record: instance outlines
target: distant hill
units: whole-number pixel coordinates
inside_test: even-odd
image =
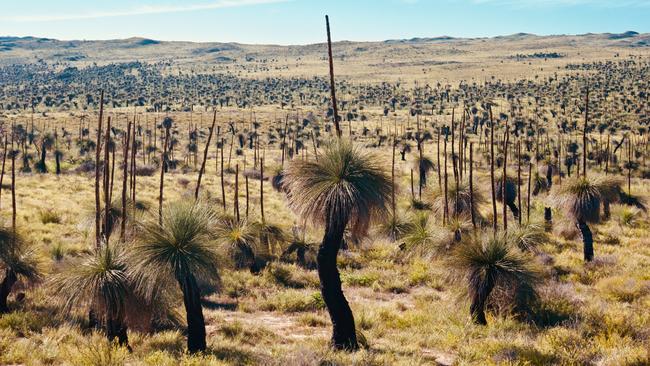
[[[650,35],[629,31],[621,33],[541,36],[527,33],[518,33],[504,36],[473,38],[460,38],[448,36],[420,37],[369,42],[339,41],[333,44],[337,76],[364,82],[407,79],[432,82],[475,79],[480,80],[490,77],[515,78],[524,75],[536,76],[555,73],[571,64],[612,60],[621,57],[650,57]],[[244,78],[264,78],[272,76],[308,78],[327,75],[325,43],[301,45],[255,45],[238,43],[163,41],[139,37],[110,40],[59,40],[47,38],[0,36],[0,66],[32,64],[41,64],[61,70],[71,67],[80,68],[118,63],[142,62],[158,64],[164,72],[225,73]]]
[[[47,38],[0,36],[0,64],[34,62],[41,60],[48,62],[87,62],[154,61],[171,58],[187,61],[240,60],[250,56],[258,59],[287,56],[296,57],[306,57],[322,52],[322,44],[282,46],[272,45],[254,45],[212,42],[208,43],[164,41],[143,38],[91,41],[74,40],[68,41]],[[365,42],[343,41],[335,43],[335,50],[351,54],[370,51],[390,53],[391,47],[408,46],[434,46],[453,47],[457,45],[488,44],[496,46],[504,42],[516,48],[518,42],[521,49],[534,50],[536,44],[540,49],[548,48],[550,44],[557,46],[580,44],[584,46],[620,48],[635,47],[644,47],[650,44],[650,34],[641,34],[631,31],[617,34],[608,33],[600,34],[537,36],[532,34],[524,33],[488,38],[458,38],[447,36],[387,40],[379,42]]]

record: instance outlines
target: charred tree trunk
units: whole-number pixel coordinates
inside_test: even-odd
[[[56,175],[60,175],[61,173],[61,169],[60,162],[62,153],[61,152],[57,150],[56,152],[55,150],[55,171]]]
[[[181,279],[178,279],[183,295],[184,306],[186,311],[187,333],[187,346],[190,353],[203,352],[206,348],[206,337],[205,322],[202,310],[200,289],[193,275],[190,274]]]
[[[581,220],[576,221],[576,225],[580,232],[583,241],[583,245],[584,261],[588,262],[593,260],[594,255],[593,242],[593,238],[592,233],[587,223]]]
[[[349,305],[342,291],[340,275],[337,266],[337,255],[342,243],[346,222],[345,218],[337,218],[332,222],[328,221],[325,230],[325,234],[317,256],[318,271],[321,287],[321,292],[332,322],[333,326],[332,344],[335,349],[344,350],[354,350],[358,349],[355,325],[353,314]]]
[[[7,300],[13,286],[17,281],[17,277],[16,273],[9,268],[5,270],[5,275],[3,280],[0,284],[0,314],[8,313],[9,310]]]
[[[473,321],[477,324],[483,325],[487,325],[485,314],[485,307],[489,296],[494,287],[494,280],[492,276],[486,275],[480,285],[478,289],[472,296],[470,311]]]
[[[127,327],[121,314],[119,314],[116,316],[109,314],[106,320],[106,332],[107,338],[109,342],[117,341],[120,346],[125,346],[130,352],[131,348],[129,345],[127,331]]]

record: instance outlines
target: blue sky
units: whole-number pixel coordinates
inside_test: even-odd
[[[469,37],[504,35],[520,32],[543,34],[567,34],[634,31],[650,33],[650,0],[347,0],[107,0],[101,1],[79,0],[0,0],[0,35],[37,36],[64,39],[111,39],[138,36],[162,40],[176,40],[287,44],[303,44],[324,41],[324,14],[330,15],[334,40],[376,40],[447,35]]]

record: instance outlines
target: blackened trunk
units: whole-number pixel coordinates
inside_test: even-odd
[[[46,157],[47,151],[45,146],[44,143],[41,147],[41,155],[40,160],[38,165],[39,167],[39,171],[42,173],[46,173],[48,172],[46,164]]]
[[[544,207],[544,217],[547,228],[550,229],[552,225],[552,211],[551,207]]]
[[[517,219],[519,218],[519,210],[517,206],[514,202],[508,202],[507,205],[511,211],[513,215],[514,218]]]
[[[61,173],[60,161],[61,155],[59,152],[56,152],[55,155],[56,173],[56,175],[60,175]]]
[[[603,203],[603,220],[609,220],[611,216],[610,203],[608,200],[604,200]]]
[[[302,268],[306,268],[307,266],[306,260],[305,256],[306,252],[305,248],[301,247],[297,249],[296,254],[298,265],[302,267]]]
[[[481,283],[478,290],[475,294],[472,295],[472,302],[470,308],[470,312],[473,320],[476,324],[485,325],[487,324],[485,313],[485,307],[488,298],[494,286],[494,282],[492,276],[488,275]]]
[[[332,344],[335,349],[344,350],[354,350],[358,349],[354,319],[351,309],[342,291],[340,276],[337,267],[337,255],[342,242],[345,224],[328,222],[326,227],[325,234],[317,255],[318,273],[321,285],[321,292],[332,322],[333,326]]]
[[[129,345],[127,331],[127,327],[124,323],[123,318],[120,316],[114,317],[108,316],[106,322],[106,334],[109,342],[116,340],[120,346],[124,346],[131,350]]]
[[[187,330],[187,345],[189,353],[196,353],[206,350],[206,336],[205,323],[202,311],[201,302],[200,290],[193,275],[190,274],[184,278],[178,280],[183,293],[183,299],[186,312]]]
[[[7,313],[9,310],[7,303],[7,300],[13,286],[17,280],[17,276],[15,272],[10,269],[5,269],[5,275],[3,280],[0,284],[0,314]]]
[[[593,238],[592,233],[587,223],[579,219],[576,224],[577,227],[580,231],[583,242],[584,258],[586,262],[593,260],[594,253],[593,246]]]

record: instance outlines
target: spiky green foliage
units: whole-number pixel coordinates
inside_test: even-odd
[[[234,217],[221,217],[214,229],[214,234],[217,245],[225,251],[235,262],[237,268],[241,268],[251,266],[255,261],[256,257],[266,250],[259,243],[260,227],[246,220],[237,221]]]
[[[266,222],[256,222],[252,224],[255,231],[258,235],[259,244],[267,251],[270,256],[277,256],[276,248],[278,247],[282,250],[282,245],[288,241],[289,235],[285,232],[283,228],[277,225]]]
[[[461,241],[463,234],[468,233],[473,229],[470,217],[466,215],[460,215],[458,216],[454,216],[450,217],[447,223],[446,227],[449,231],[454,236],[454,240],[457,242]]]
[[[493,235],[484,232],[480,239],[471,240],[460,246],[454,252],[449,262],[451,266],[457,270],[461,278],[467,282],[469,296],[473,299],[484,297],[488,299],[493,288],[500,289],[515,289],[526,292],[526,298],[534,290],[534,286],[540,279],[540,275],[531,258],[522,252],[512,244],[508,235],[503,233]],[[521,297],[516,295],[512,298]]]
[[[453,217],[463,215],[470,216],[471,214],[470,208],[473,194],[473,199],[475,215],[479,215],[477,208],[485,202],[485,198],[481,192],[475,188],[472,194],[470,194],[469,183],[461,182],[457,188],[455,184],[448,187],[448,207],[450,217]],[[432,208],[435,214],[442,218],[445,208],[444,195],[444,191],[438,188],[434,193],[434,198],[432,204]]]
[[[412,229],[412,223],[403,215],[398,214],[394,215],[392,214],[387,215],[385,219],[377,226],[379,234],[388,238],[392,240],[397,240],[401,238],[408,232]]]
[[[535,172],[532,178],[532,187],[533,185],[532,195],[535,196],[543,192],[548,192],[551,187],[550,187],[546,178],[546,177],[541,175],[537,172]]]
[[[156,290],[149,285],[158,281],[180,280],[188,276],[193,276],[205,283],[217,284],[219,277],[219,262],[218,247],[215,242],[213,229],[216,225],[217,219],[213,211],[200,202],[179,202],[167,206],[163,213],[162,224],[159,224],[157,214],[137,224],[136,239],[131,250],[134,272],[138,274],[140,279],[139,286],[144,288],[146,294],[150,295]]]
[[[319,243],[308,242],[300,240],[293,240],[287,247],[283,252],[280,258],[285,261],[290,261],[291,256],[295,253],[296,259],[296,263],[304,268],[311,269],[317,269],[316,257]]]
[[[392,189],[391,179],[381,164],[381,160],[346,141],[341,140],[331,142],[319,155],[319,161],[293,160],[286,171],[285,180],[289,190],[288,199],[290,207],[299,215],[309,221],[319,223],[332,222],[349,223],[348,227],[353,237],[360,237],[365,234],[373,217],[386,212]]]
[[[598,191],[602,200],[611,203],[619,202],[618,201],[620,197],[621,187],[623,183],[621,179],[617,177],[613,176],[600,176],[595,179],[591,179],[593,187]]]
[[[18,277],[28,281],[34,282],[41,279],[41,272],[39,264],[40,262],[36,252],[33,249],[29,242],[25,241],[22,235],[18,232],[14,233],[11,228],[0,227],[0,270],[8,269],[14,272]]]
[[[479,282],[491,277],[503,283],[524,282],[533,282],[537,280],[537,272],[531,264],[531,259],[512,246],[506,234],[499,233],[495,236],[484,232],[483,240],[472,240],[461,246],[456,250],[450,262],[456,267],[464,272],[470,286],[470,293],[476,290]]]
[[[431,219],[431,216],[425,213],[417,213],[412,216],[412,220],[409,225],[409,229],[405,234],[403,238],[403,250],[407,257],[412,257],[416,256],[420,257],[431,258],[438,255],[443,249],[447,240],[446,236],[441,229],[434,225]]]
[[[127,273],[127,262],[125,253],[121,245],[113,246],[103,245],[96,250],[68,263],[65,269],[51,278],[50,285],[53,291],[63,302],[63,310],[70,311],[79,307],[89,308],[100,314],[109,313],[114,316],[125,313],[126,305],[134,296],[134,285]]]
[[[557,186],[551,193],[551,201],[564,212],[578,221],[596,223],[600,221],[600,208],[602,200],[601,187],[597,185],[591,180],[581,177],[566,180],[561,186]]]
[[[545,231],[543,226],[538,224],[533,224],[531,223],[513,227],[508,229],[508,241],[523,251],[538,253],[539,247],[548,241],[548,236]]]

